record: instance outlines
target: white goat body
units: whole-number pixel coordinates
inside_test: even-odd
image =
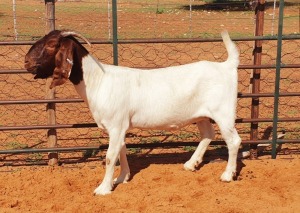
[[[110,194],[114,183],[127,182],[130,177],[130,172],[126,156],[125,135],[127,130],[131,128],[162,129],[177,129],[192,123],[197,123],[202,139],[191,159],[183,165],[186,170],[194,170],[201,162],[207,147],[214,137],[214,131],[209,119],[213,119],[217,123],[228,146],[229,156],[227,167],[221,177],[221,181],[231,181],[236,171],[237,154],[241,140],[234,126],[237,96],[237,67],[239,62],[237,49],[226,31],[221,34],[228,53],[228,59],[223,63],[204,61],[183,65],[159,69],[145,70],[102,64],[86,51],[73,37],[77,34],[73,32],[62,32],[56,31],[37,42],[26,55],[25,67],[32,73],[37,74],[35,78],[43,78],[53,75],[53,86],[62,85],[68,77],[74,84],[77,91],[88,104],[94,118],[99,127],[106,130],[110,136],[106,159],[106,172],[103,181],[94,193],[103,195]],[[34,58],[38,51],[45,48],[51,39],[60,44],[58,50],[49,52],[48,57],[42,56],[38,59]],[[113,181],[114,166],[118,157],[120,158],[121,172],[118,178]],[[50,68],[38,69],[38,66],[43,67],[42,60],[48,60],[47,64],[55,64],[52,71]],[[78,52],[74,57],[73,50]]]
[[[90,55],[83,59],[83,60],[83,67],[89,67],[87,71],[84,71],[84,77],[86,84],[86,99],[88,103],[95,120],[100,127],[105,127],[110,124],[113,126],[124,125],[128,128],[134,127],[152,129],[178,129],[188,124],[196,122],[200,119],[214,118],[214,112],[222,109],[226,114],[230,114],[230,119],[235,118],[236,90],[237,72],[232,71],[233,67],[229,62],[217,63],[205,61],[184,65],[159,69],[155,69],[148,71],[123,67],[118,67],[110,65],[105,65],[99,66]],[[82,86],[77,91],[81,93]],[[113,119],[117,122],[113,124]]]

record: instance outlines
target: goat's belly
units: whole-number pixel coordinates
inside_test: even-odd
[[[151,121],[147,120],[142,120],[144,121],[139,120],[138,122],[136,121],[131,121],[131,128],[149,129],[164,130],[176,130],[181,129],[181,128],[190,124],[199,122],[201,120],[208,119],[204,117],[198,117],[200,118],[188,119],[190,120],[172,121],[156,119],[154,121],[152,117]]]
[[[161,110],[151,108],[151,110],[147,109],[148,110],[142,110],[138,112],[132,113],[132,117],[130,117],[130,126],[134,128],[157,129],[172,130],[176,130],[193,123],[196,123],[202,120],[205,120],[211,117],[209,111],[206,106],[200,106],[199,108],[191,107],[190,108],[186,107],[170,108],[165,108]]]

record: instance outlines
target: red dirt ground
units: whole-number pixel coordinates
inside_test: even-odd
[[[63,165],[59,167],[40,166],[20,167],[0,167],[0,212],[137,212],[261,212],[300,212],[300,155],[283,155],[274,160],[263,157],[259,160],[247,160],[239,161],[238,166],[239,175],[236,181],[229,183],[219,181],[220,176],[226,165],[226,160],[215,159],[205,164],[195,172],[184,171],[182,163],[188,159],[191,153],[164,154],[141,156],[133,155],[129,157],[129,162],[133,176],[129,184],[119,184],[109,196],[93,196],[93,190],[98,186],[104,175],[104,169],[100,162],[88,162],[76,164]],[[120,170],[117,166],[116,176]]]

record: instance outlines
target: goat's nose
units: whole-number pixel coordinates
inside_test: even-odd
[[[25,60],[24,64],[24,68],[29,71],[32,66],[32,65],[29,60]]]
[[[29,66],[29,61],[27,60],[25,60],[24,65],[24,66],[26,70]]]
[[[24,58],[24,64],[28,64],[30,60],[30,57],[26,54]]]

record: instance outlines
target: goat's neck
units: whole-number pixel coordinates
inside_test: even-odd
[[[92,56],[89,54],[82,58],[82,73],[83,79],[76,85],[74,85],[76,90],[81,97],[83,98],[86,103],[88,103],[88,98],[87,94],[91,94],[90,93],[89,91],[94,90],[100,82],[104,73],[102,65]]]

